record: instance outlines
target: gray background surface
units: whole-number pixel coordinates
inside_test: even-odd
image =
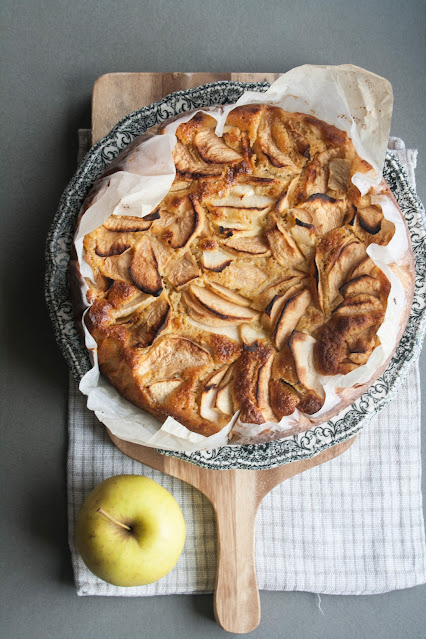
[[[419,148],[418,193],[426,201],[425,56],[425,1],[353,1],[332,2],[227,0],[191,1],[135,1],[3,0],[1,11],[2,44],[1,177],[3,185],[1,215],[2,336],[1,495],[1,610],[0,633],[1,638],[101,638],[132,637],[185,638],[226,636],[213,622],[212,596],[172,596],[141,599],[78,598],[74,591],[66,533],[66,504],[65,489],[67,368],[56,346],[43,300],[44,241],[61,193],[74,172],[78,128],[90,126],[90,101],[93,82],[102,73],[117,71],[259,71],[284,72],[303,63],[326,64],[354,63],[386,77],[393,83],[395,98],[392,134],[402,137],[408,146]],[[422,637],[426,631],[425,586],[381,595],[358,597],[322,596],[323,617],[318,610],[315,594],[261,592],[262,623],[251,637],[342,638],[384,637],[388,639]],[[426,358],[422,355],[422,379],[425,392]]]

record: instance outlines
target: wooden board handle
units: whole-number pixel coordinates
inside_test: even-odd
[[[260,621],[260,602],[257,584],[254,554],[254,531],[256,514],[259,503],[254,485],[255,477],[250,471],[221,471],[227,474],[222,490],[218,491],[212,501],[216,512],[218,544],[218,557],[214,604],[214,609],[217,622],[224,630],[234,633],[248,633],[255,629]]]

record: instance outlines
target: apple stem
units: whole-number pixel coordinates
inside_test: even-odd
[[[120,522],[105,511],[101,508],[98,508],[97,511],[98,512],[105,516],[113,522],[123,528],[129,531],[131,531],[131,528],[128,526]]]

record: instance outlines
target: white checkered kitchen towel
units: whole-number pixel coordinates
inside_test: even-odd
[[[259,588],[266,590],[295,590],[334,594],[370,594],[411,587],[426,582],[426,555],[421,490],[420,425],[420,390],[417,362],[411,369],[395,398],[363,429],[350,449],[339,458],[283,482],[266,496],[260,507],[256,523],[255,553]],[[128,458],[111,443],[103,426],[86,407],[86,399],[71,379],[69,398],[68,496],[69,538],[78,595],[142,596],[183,593],[204,593],[213,591],[216,565],[216,537],[214,513],[209,501],[195,489],[181,481],[163,474]],[[175,568],[157,583],[139,587],[119,588],[101,581],[88,570],[79,556],[74,544],[74,527],[76,515],[84,499],[96,485],[108,477],[119,474],[143,474],[154,479],[172,493],[182,508],[187,527],[187,538],[184,550]],[[392,137],[389,144],[405,167],[414,186],[417,150],[407,150],[401,140]],[[87,132],[81,132],[80,143],[87,140]]]

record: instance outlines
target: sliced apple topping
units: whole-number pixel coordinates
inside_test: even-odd
[[[250,300],[233,290],[212,281],[208,281],[207,285],[213,292],[218,294],[224,299],[239,305],[249,307],[251,304],[251,300]]]
[[[199,232],[203,226],[204,222],[204,216],[202,206],[194,206],[190,199],[186,197],[188,204],[185,211],[175,219],[162,233],[162,239],[169,244],[172,248],[177,249],[182,248],[190,244],[190,243]]]
[[[151,226],[154,219],[157,218],[152,216],[160,214],[155,212],[144,217],[124,216],[110,215],[104,223],[103,225],[106,230],[117,232],[126,232],[130,233],[148,230]]]
[[[193,156],[187,146],[186,146],[179,141],[177,141],[176,145],[172,152],[174,162],[177,170],[182,174],[188,174],[192,177],[204,175],[221,175],[222,171],[222,166],[213,164],[208,164],[200,160]]]
[[[138,313],[143,310],[146,306],[150,305],[154,300],[153,296],[142,293],[138,290],[139,295],[135,296],[135,298],[110,311],[111,316],[113,317],[116,323],[126,323]]]
[[[234,406],[232,388],[232,382],[227,382],[229,383],[219,388],[216,394],[214,408],[222,413],[226,415],[232,416],[234,413]]]
[[[342,226],[345,209],[345,204],[343,200],[337,200],[325,194],[317,193],[308,198],[306,202],[291,211],[297,223],[310,226],[312,224],[319,235],[324,235],[333,229]]]
[[[261,340],[267,339],[267,335],[262,328],[254,326],[250,324],[241,324],[239,327],[239,333],[240,339],[243,343],[243,349],[248,350],[254,345]]]
[[[210,312],[203,306],[191,295],[189,291],[185,290],[182,294],[182,300],[189,312],[191,319],[198,323],[207,327],[226,327],[224,328],[232,327],[236,322],[218,317]]]
[[[220,208],[227,207],[231,207],[239,209],[254,209],[256,210],[268,208],[275,204],[276,198],[262,193],[257,193],[258,190],[263,191],[262,187],[256,182],[250,183],[247,179],[243,182],[239,182],[235,184],[230,188],[228,193],[224,193],[220,198],[212,198],[208,200],[209,206]]]
[[[131,345],[138,348],[145,348],[151,345],[156,338],[166,329],[170,321],[171,311],[169,302],[163,296],[154,301],[138,315],[132,318],[131,335]]]
[[[363,275],[369,275],[373,273],[377,268],[372,259],[368,255],[357,264],[355,266],[350,273],[349,278],[351,280]]]
[[[348,160],[337,158],[330,160],[329,166],[328,189],[334,191],[341,193],[346,193],[350,177],[350,164]]]
[[[232,390],[232,386],[234,375],[234,369],[233,365],[229,365],[223,377],[218,386],[214,401],[214,409],[220,413],[229,416],[233,415],[235,411],[234,406]]]
[[[270,301],[274,295],[283,293],[287,290],[292,286],[296,284],[300,284],[306,278],[306,274],[300,271],[294,270],[289,270],[284,274],[275,279],[265,288],[261,292],[262,299],[266,297]]]
[[[230,235],[230,233],[239,233],[244,231],[249,235],[257,234],[261,229],[261,224],[262,218],[265,214],[268,208],[250,208],[228,207],[211,207],[210,212],[212,222],[222,235]]]
[[[271,329],[275,326],[281,312],[286,301],[295,296],[297,292],[305,288],[300,282],[292,286],[284,293],[280,295],[275,295],[266,307],[262,319],[265,326]]]
[[[214,410],[216,397],[218,391],[218,387],[226,372],[227,372],[228,366],[223,366],[223,367],[210,376],[204,385],[204,389],[201,394],[200,403],[200,413],[203,418],[213,421],[213,422],[218,421],[218,413]]]
[[[348,315],[364,313],[366,314],[375,311],[380,311],[384,309],[381,302],[375,295],[360,293],[349,297],[348,297],[335,309],[335,313],[342,315]]]
[[[214,249],[212,250],[204,250],[202,254],[202,264],[204,269],[215,272],[222,272],[226,267],[230,265],[235,256],[220,249]]]
[[[323,194],[327,192],[329,175],[329,163],[340,151],[332,148],[317,154],[308,166],[306,172],[306,180],[304,188],[305,196],[309,197],[314,194],[323,193]]]
[[[265,362],[259,367],[256,388],[256,399],[258,408],[262,415],[265,421],[275,421],[275,416],[270,403],[269,388],[269,384],[271,376],[271,370],[274,358],[274,353],[272,350]]]
[[[138,243],[135,248],[130,267],[130,274],[133,281],[138,288],[144,292],[155,296],[159,296],[162,290],[162,283],[158,268],[158,263],[150,242],[148,238],[144,237]]]
[[[222,138],[218,137],[212,129],[205,129],[198,132],[194,137],[193,142],[198,152],[203,160],[208,163],[216,163],[220,164],[224,163],[237,162],[243,159],[242,155],[229,147]]]
[[[198,277],[199,277],[200,273],[199,269],[190,251],[186,251],[183,255],[170,261],[165,269],[165,273],[169,281],[175,288],[179,289]]]
[[[269,246],[262,237],[240,237],[231,237],[223,242],[225,246],[234,250],[240,253],[244,253],[252,255],[263,256],[269,254]]]
[[[310,260],[314,256],[317,241],[317,237],[315,231],[315,227],[310,225],[306,225],[296,220],[296,225],[291,230],[291,235],[292,237],[303,254],[306,260]]]
[[[269,113],[263,118],[259,128],[257,141],[262,152],[273,166],[279,168],[285,168],[297,172],[298,168],[291,159],[290,154],[293,149],[290,139],[284,125],[280,120]]]
[[[312,301],[311,292],[307,289],[298,292],[286,301],[278,317],[272,336],[274,342],[278,349],[281,349],[287,342],[291,334],[296,327],[299,321]]]
[[[376,206],[370,206],[358,209],[357,214],[357,219],[362,229],[364,229],[368,234],[375,235],[380,232],[381,228],[382,222],[384,218],[383,214],[380,208]]]
[[[226,272],[227,278],[228,278],[227,283],[233,288],[241,290],[244,294],[244,291],[251,292],[261,286],[267,278],[267,274],[261,269],[249,262],[245,262],[239,259],[236,261],[231,263]]]
[[[245,306],[226,300],[221,296],[206,288],[198,286],[194,284],[190,286],[190,291],[196,302],[206,309],[208,313],[222,320],[233,323],[250,322],[254,320],[257,316],[257,312]]]
[[[182,380],[173,378],[171,379],[166,379],[155,382],[147,386],[148,391],[154,401],[160,404],[164,403],[173,392],[182,384]]]
[[[234,365],[235,374],[234,381],[232,388],[235,408],[240,410],[239,420],[243,423],[247,423],[260,424],[265,422],[265,418],[259,406],[258,399],[260,399],[263,409],[268,413],[268,393],[265,387],[268,383],[270,374],[270,366],[272,363],[274,350],[265,344],[261,343],[253,350],[244,350]],[[264,370],[259,379],[259,373],[263,365],[266,365]]]
[[[320,307],[323,311],[327,313],[331,312],[342,299],[339,290],[347,279],[349,273],[366,255],[366,251],[363,243],[355,239],[353,235],[346,232],[345,229],[335,229],[322,238],[317,248],[315,260],[318,274],[318,299]]]
[[[304,256],[293,239],[287,231],[276,226],[266,231],[266,236],[274,258],[283,266],[289,267],[289,265],[299,263],[304,261]]]
[[[152,380],[162,380],[171,378],[188,371],[188,369],[200,368],[205,366],[212,365],[212,358],[208,351],[194,342],[186,338],[166,335],[152,346],[147,355],[139,362],[138,371],[138,375],[143,376],[149,374]]]
[[[380,293],[380,281],[376,278],[369,275],[360,275],[341,286],[339,290],[343,297],[350,297],[356,295],[360,293],[376,295],[376,294]]]
[[[96,234],[96,247],[95,251],[98,256],[105,257],[119,255],[131,247],[133,243],[131,235],[126,233],[114,232],[106,230],[101,227]]]
[[[319,397],[324,398],[325,396],[324,390],[322,385],[319,381],[318,376],[313,363],[313,350],[316,340],[311,336],[305,333],[298,331],[293,331],[289,341],[289,347],[294,359],[295,367],[298,380],[306,389],[314,391]]]
[[[119,280],[127,282],[131,284],[133,283],[132,279],[130,276],[130,269],[133,258],[133,251],[130,249],[119,255],[107,257],[102,260],[102,264],[98,267],[103,275],[112,280]]]
[[[159,269],[162,270],[164,269],[174,254],[173,249],[167,244],[163,242],[154,235],[150,235],[149,239],[157,261]]]

